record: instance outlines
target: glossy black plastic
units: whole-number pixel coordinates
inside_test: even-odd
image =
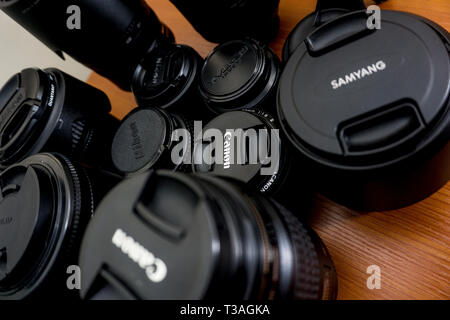
[[[170,0],[181,12],[201,35],[209,41],[217,43],[242,38],[248,36],[264,41],[268,41],[275,37],[278,31],[279,25],[278,8],[279,0],[201,0],[194,1],[185,0]]]
[[[235,40],[224,43],[215,48],[206,59],[205,63],[202,69],[200,81],[200,92],[205,102],[211,109],[217,113],[255,108],[273,110],[275,102],[273,98],[276,91],[279,78],[281,72],[279,59],[271,49],[252,39],[246,39],[242,40]]]
[[[107,96],[102,92],[56,69],[25,69],[20,73],[13,76],[3,87],[0,92],[0,167],[6,167],[22,160],[31,155],[41,152],[58,152],[90,165],[109,165],[108,149],[119,122],[109,114],[111,107]]]
[[[96,174],[79,167],[61,155],[53,154],[38,154],[8,168],[0,174],[0,300],[12,300],[28,298],[45,299],[78,298],[78,291],[67,288],[67,280],[70,275],[67,271],[69,267],[78,265],[78,252],[81,242],[82,235],[99,199],[107,192],[106,188],[112,186],[110,178],[101,178]]]
[[[419,201],[430,195],[448,182],[450,175],[450,81],[449,36],[446,31],[426,19],[402,12],[382,11],[381,30],[367,30],[365,11],[355,11],[330,21],[316,29],[294,52],[287,63],[280,81],[278,100],[278,110],[284,132],[306,161],[313,180],[319,184],[319,188],[334,200],[355,208],[365,210],[383,210],[399,208]]]
[[[74,2],[69,0],[42,0],[38,1],[30,0],[13,0],[11,1],[0,1],[0,9],[62,57],[64,52],[106,77],[110,79],[123,89],[130,90],[132,76],[137,66],[146,53],[154,47],[158,41],[173,41],[173,36],[167,28],[161,24],[155,14],[148,6],[144,0],[83,0]],[[75,18],[80,22],[79,29],[71,26]]]
[[[261,300],[276,299],[334,299],[336,295],[336,276],[332,261],[324,245],[317,235],[292,214],[272,200],[258,195],[244,194],[239,187],[214,177],[202,175],[189,175],[164,171],[132,177],[119,184],[101,203],[85,234],[80,256],[80,265],[83,271],[81,296],[85,299],[103,300],[108,299],[180,300],[215,299]]]

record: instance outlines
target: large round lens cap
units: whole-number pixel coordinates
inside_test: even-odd
[[[207,103],[212,107],[217,108],[221,111],[227,111],[241,109],[249,105],[255,104],[261,100],[260,93],[267,94],[274,85],[278,78],[278,67],[277,58],[271,51],[264,47],[254,40],[247,39],[227,42],[219,46],[208,56],[201,72],[200,91]]]
[[[0,196],[0,299],[7,299],[22,298],[27,296],[39,286],[51,267],[54,257],[52,253],[60,239],[60,234],[64,234],[65,228],[60,226],[67,223],[61,210],[73,198],[68,194],[69,186],[64,181],[64,170],[58,160],[49,155],[38,155],[25,160],[20,164],[11,167],[0,174],[1,191]],[[51,229],[55,227],[61,228],[58,235],[52,235]]]
[[[277,176],[281,157],[281,146],[279,142],[278,136],[272,137],[275,133],[272,129],[275,129],[275,120],[267,113],[260,111],[235,111],[222,114],[214,119],[204,127],[203,132],[204,135],[210,136],[209,131],[214,134],[213,130],[218,130],[221,136],[220,139],[223,143],[223,153],[219,152],[220,147],[210,148],[217,142],[213,141],[205,141],[201,144],[195,146],[193,157],[193,163],[194,172],[209,173],[219,176],[254,185],[262,191],[267,191],[274,183]],[[271,151],[271,145],[273,137],[278,144],[275,149]],[[271,156],[274,163],[265,163]],[[271,166],[274,170],[270,171]],[[214,154],[210,154],[212,150]]]
[[[381,30],[366,30],[366,15],[359,12],[345,15],[321,26],[310,35],[291,57],[281,78],[278,100],[279,111],[286,132],[296,146],[309,157],[331,164],[368,166],[395,160],[404,148],[426,143],[422,137],[430,136],[448,126],[448,117],[444,124],[441,118],[448,114],[450,72],[449,53],[440,35],[417,17],[392,11],[383,11]],[[343,39],[348,41],[336,42]]]
[[[23,148],[25,144],[33,140],[29,138],[35,134],[39,134],[37,127],[42,124],[40,121],[52,105],[48,101],[51,97],[54,102],[55,84],[51,83],[48,77],[43,71],[36,69],[25,69],[20,73],[12,77],[3,87],[0,91],[0,163],[5,162],[18,153]],[[50,90],[53,98],[47,94],[48,87],[53,85],[53,90]]]
[[[172,124],[162,111],[155,109],[136,109],[125,118],[118,130],[113,141],[112,148],[112,157],[115,167],[120,171],[126,174],[134,173],[152,167],[158,160],[167,148],[168,139],[171,139]]]
[[[86,299],[125,299],[162,300],[169,299],[182,300],[201,299],[208,289],[216,264],[218,239],[212,213],[203,192],[190,176],[166,172],[140,174],[125,180],[107,195],[97,209],[84,237],[80,258],[80,266],[83,271],[81,296]]]

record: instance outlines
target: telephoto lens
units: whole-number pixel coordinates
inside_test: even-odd
[[[190,157],[192,146],[193,125],[192,122],[179,115],[169,113],[164,110],[156,108],[136,108],[124,118],[114,137],[111,150],[112,161],[116,169],[121,175],[128,176],[138,174],[153,169],[165,169],[179,171],[191,171],[190,166],[186,165],[185,157]],[[182,131],[178,136],[177,131]]]
[[[215,139],[196,139],[193,155],[193,171],[199,173],[208,173],[225,178],[239,181],[250,189],[267,194],[273,194],[279,192],[287,177],[292,175],[289,153],[287,149],[282,143],[280,136],[277,122],[274,117],[262,110],[250,110],[229,112],[219,115],[203,127],[203,136]],[[218,130],[216,138],[214,130]]]
[[[160,23],[156,15],[147,5],[144,0],[81,0],[77,1],[63,0],[54,1],[50,0],[15,0],[11,1],[0,1],[0,9],[62,57],[64,52],[104,76],[110,79],[125,90],[130,90],[132,77],[137,65],[147,52],[156,46],[159,41],[173,41],[173,35],[165,26]]]
[[[430,21],[412,14],[393,11],[382,11],[381,29],[367,29],[367,15],[365,11],[355,11],[330,21],[311,33],[289,58],[280,81],[278,99],[278,112],[283,131],[302,157],[312,180],[319,183],[318,189],[337,202],[364,211],[397,209],[422,200],[435,192],[450,180],[450,37],[447,31]]]
[[[99,206],[85,234],[80,255],[80,266],[83,271],[81,295],[84,299],[101,300],[127,299],[160,300],[238,299],[242,300],[309,299],[336,299],[337,280],[334,266],[325,246],[317,235],[290,212],[268,198],[257,195],[243,193],[240,187],[215,177],[204,175],[192,175],[167,171],[158,171],[135,176],[122,182],[106,196]]]
[[[264,41],[269,41],[275,37],[279,28],[279,19],[278,12],[279,0],[199,0],[195,1],[185,0],[170,0],[189,21],[194,27],[206,40],[217,43],[249,36]]]
[[[163,44],[145,56],[145,57],[137,67],[133,77],[132,88],[136,101],[140,107],[154,107],[195,117],[200,119],[205,117],[209,110],[203,107],[203,102],[198,93],[198,81],[201,69],[203,64],[203,60],[195,50],[185,45]]]
[[[79,299],[79,292],[68,286],[68,271],[73,272],[72,268],[78,265],[78,254],[83,233],[98,201],[108,191],[106,187],[112,187],[115,182],[111,177],[101,177],[101,183],[97,183],[100,177],[97,173],[89,172],[79,167],[63,156],[55,154],[38,154],[8,168],[0,174],[1,195],[0,200],[0,300],[63,298]],[[78,287],[77,283],[69,283]]]
[[[0,91],[0,167],[4,168],[22,160],[31,155],[41,152],[58,152],[89,165],[101,165],[107,167],[111,162],[107,154],[114,133],[119,123],[110,113],[111,107],[107,96],[102,92],[56,69],[39,70],[30,68],[22,71],[11,78]]]
[[[206,59],[205,63],[202,69],[200,81],[200,92],[206,104],[216,113],[256,108],[269,110],[274,109],[276,89],[281,71],[279,59],[271,49],[257,41],[252,39],[246,39],[242,40],[235,40],[224,43],[215,48]]]

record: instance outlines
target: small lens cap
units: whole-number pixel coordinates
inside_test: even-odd
[[[160,171],[156,173],[146,173],[126,179],[108,194],[99,206],[88,228],[84,238],[80,256],[80,266],[83,271],[81,295],[83,299],[132,299],[155,300],[173,299],[178,300],[200,300],[208,290],[217,263],[218,253],[215,246],[219,241],[217,231],[213,224],[215,217],[203,191],[191,177],[170,172]]]
[[[162,155],[168,148],[170,142],[173,126],[167,115],[163,111],[156,109],[150,109],[138,108],[133,111],[124,119],[117,132],[113,141],[112,148],[112,155],[113,163],[118,170],[125,174],[130,174],[142,171],[146,171],[156,164]]]
[[[209,149],[216,143],[206,141],[195,146],[193,157],[193,171],[200,173],[210,173],[218,176],[232,179],[254,187],[262,192],[270,191],[277,180],[282,165],[282,148],[278,136],[272,137],[276,133],[272,130],[276,129],[275,120],[271,115],[259,110],[252,110],[248,111],[237,111],[225,113],[215,118],[203,128],[204,135],[209,130],[219,130],[223,143],[223,158],[217,148],[213,148],[215,154],[209,157]],[[277,150],[272,150],[271,141],[277,141]],[[271,158],[272,163],[263,163]],[[269,169],[273,167],[273,172]]]
[[[67,225],[71,219],[71,215],[65,211],[73,199],[71,193],[73,187],[67,177],[64,165],[54,156],[44,154],[31,157],[18,164],[0,173],[0,299],[18,299],[26,297],[33,293],[42,283],[54,265],[67,229]]]
[[[275,54],[268,48],[251,39],[246,39],[227,42],[217,47],[207,58],[201,73],[200,90],[203,97],[210,107],[218,112],[222,112],[245,109],[254,107],[262,102],[268,95],[276,85],[279,73],[279,61]]]
[[[357,168],[376,167],[402,159],[430,144],[438,137],[442,138],[450,124],[449,114],[450,70],[449,53],[440,35],[417,17],[392,11],[383,11],[382,28],[378,30],[367,30],[365,12],[356,12],[344,15],[316,29],[294,53],[287,64],[280,82],[278,101],[279,114],[285,131],[293,143],[307,156],[319,162],[336,167]]]
[[[132,89],[138,104],[142,107],[157,107],[165,109],[175,105],[192,90],[196,90],[196,80],[198,76],[202,60],[196,51],[190,47],[184,45],[162,44],[160,46],[151,51],[141,62],[136,69],[133,78]]]

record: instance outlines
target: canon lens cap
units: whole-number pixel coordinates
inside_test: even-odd
[[[384,169],[421,156],[429,160],[447,144],[450,136],[449,94],[450,90],[450,72],[448,34],[446,39],[422,20],[411,15],[392,11],[382,11],[382,28],[378,30],[367,30],[365,12],[361,11],[344,15],[317,28],[294,53],[289,60],[280,81],[278,100],[279,115],[282,120],[284,131],[299,151],[313,162],[334,170],[363,173],[379,169]],[[448,179],[443,172],[439,185]]]
[[[219,240],[210,224],[213,220],[213,209],[198,186],[186,175],[175,175],[166,171],[153,176],[150,172],[126,179],[104,198],[86,232],[80,256],[80,266],[83,271],[81,296],[85,299],[125,299],[162,300],[166,299],[185,300],[200,299],[207,291],[218,258],[215,246]]]
[[[278,81],[280,70],[278,57],[266,46],[259,43],[258,41],[250,39],[230,41],[220,45],[207,57],[201,73],[200,87],[200,91],[207,105],[214,111],[219,113],[236,110],[250,109],[261,105],[270,95],[274,91]]]
[[[83,222],[93,214],[93,201],[92,190],[88,188],[87,176],[62,156],[46,154],[40,154],[31,157],[16,165],[9,168],[0,174],[0,299],[20,299],[44,293],[53,295],[61,291],[51,289],[65,287],[65,270],[77,261],[70,260],[70,251],[76,243],[77,233]],[[50,285],[51,280],[58,279],[58,283]],[[83,217],[82,212],[89,215]],[[81,184],[85,185],[81,191]]]
[[[204,133],[212,129],[219,130],[223,138],[223,158],[205,162],[205,148],[216,142],[205,141],[201,144],[197,144],[194,149],[193,160],[193,172],[207,173],[241,182],[250,187],[263,193],[273,191],[285,165],[285,151],[281,143],[275,119],[268,113],[258,110],[228,112],[220,115],[207,124],[203,129]],[[220,152],[215,147],[215,156],[220,158]],[[272,144],[278,150],[271,150]],[[272,163],[266,163],[270,158]]]

